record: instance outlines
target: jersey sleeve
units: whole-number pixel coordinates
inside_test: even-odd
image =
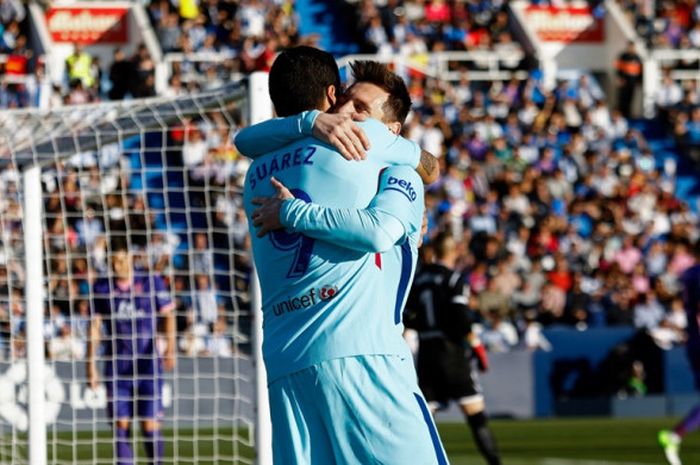
[[[367,119],[366,121],[357,123],[360,128],[364,131],[370,142],[371,146],[367,154],[369,158],[372,157],[381,163],[389,165],[397,165],[408,166],[414,169],[417,168],[420,161],[421,149],[417,144],[400,136],[394,134],[382,123],[375,119]]]
[[[314,203],[307,203],[299,199],[294,199],[283,203],[280,213],[281,224],[288,229],[305,235],[314,239],[335,243],[349,249],[365,252],[382,252],[394,246],[399,239],[406,234],[400,221],[392,215],[376,209],[361,209],[325,207]]]
[[[299,139],[312,135],[313,125],[320,112],[316,110],[302,112],[297,115],[281,118],[274,118],[242,129],[236,136],[234,142],[239,152],[248,157],[254,159],[267,153],[283,147]]]
[[[367,252],[379,252],[387,250],[408,237],[414,245],[417,244],[423,213],[423,185],[417,173],[408,167],[390,167],[382,174],[379,190],[367,208],[363,209],[333,208],[305,202],[299,199],[294,199],[283,203],[280,215],[282,225],[295,232],[304,234],[315,239],[333,242],[347,248]]]
[[[370,203],[369,208],[391,215],[401,222],[405,235],[416,248],[418,243],[425,209],[424,196],[424,185],[419,175],[414,169],[407,166],[391,166],[384,170],[380,178],[380,183],[378,193]]]
[[[155,276],[153,281],[155,294],[155,300],[158,312],[163,314],[170,312],[174,309],[174,304],[171,298],[170,293],[163,279],[159,276]]]

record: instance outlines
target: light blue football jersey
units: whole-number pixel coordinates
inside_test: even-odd
[[[390,298],[389,303],[393,318],[393,323],[399,327],[401,334],[403,330],[402,315],[414,277],[418,256],[418,246],[425,208],[423,183],[418,173],[403,166],[389,167],[383,174],[381,189],[371,204],[378,208],[394,214],[403,223],[406,235],[398,244],[381,254],[382,265],[385,272],[386,289],[396,290],[389,294]]]
[[[383,325],[374,323],[373,318],[381,318],[380,309],[386,306],[385,301],[388,291],[384,285],[382,268],[375,255],[349,249],[341,245],[282,230],[257,238],[250,216],[256,207],[250,202],[254,197],[275,195],[269,177],[274,176],[287,186],[297,198],[330,207],[365,208],[377,192],[380,170],[387,166],[401,164],[415,169],[419,161],[421,151],[417,145],[393,134],[379,121],[369,120],[359,124],[372,144],[364,162],[345,161],[331,147],[311,138],[306,138],[257,158],[249,167],[244,186],[244,206],[248,217],[255,262],[261,284],[264,328],[263,353],[270,383],[280,377],[323,361],[346,356],[376,354],[405,354],[405,344],[397,331],[388,336]]]
[[[331,208],[297,199],[288,201],[283,204],[280,215],[281,222],[287,229],[304,234],[315,239],[336,243],[350,249],[365,252],[381,252],[375,259],[383,270],[384,290],[391,291],[383,294],[388,300],[386,309],[391,311],[393,325],[402,331],[403,327],[401,318],[406,301],[407,292],[412,282],[418,255],[417,251],[424,210],[424,190],[422,181],[416,171],[406,166],[391,166],[382,171],[378,192],[366,209]]]

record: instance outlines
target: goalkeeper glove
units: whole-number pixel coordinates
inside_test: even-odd
[[[489,365],[488,357],[485,346],[481,342],[479,338],[474,338],[471,342],[472,351],[473,355],[477,360],[478,366],[480,371],[484,372],[488,371]]]

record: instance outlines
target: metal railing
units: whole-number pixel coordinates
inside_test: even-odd
[[[337,61],[341,69],[348,66],[350,62],[360,60],[372,60],[390,64],[396,69],[410,69],[434,78],[454,82],[459,81],[467,71],[470,81],[508,80],[514,78],[522,80],[527,78],[529,72],[520,70],[515,70],[525,57],[525,53],[521,50],[504,51],[500,50],[492,50],[488,51],[460,51],[438,52],[407,56],[393,56],[358,54],[346,56]],[[502,66],[508,64],[513,66]]]

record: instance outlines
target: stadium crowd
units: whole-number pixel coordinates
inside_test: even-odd
[[[362,52],[384,55],[398,55],[413,56],[433,52],[459,50],[463,51],[486,50],[499,50],[522,51],[521,46],[513,40],[510,28],[508,15],[505,9],[505,2],[496,1],[484,2],[450,2],[443,0],[428,2],[413,0],[388,0],[381,6],[371,0],[363,0],[355,10],[357,17],[358,36]]]
[[[659,116],[658,120],[668,133],[672,134],[682,155],[690,158],[696,165],[700,164],[700,100],[697,90],[692,82],[680,83],[672,79],[670,69],[665,69],[656,101]]]
[[[268,70],[277,51],[281,48],[297,45],[303,42],[298,32],[299,20],[292,0],[247,0],[240,2],[220,2],[212,0],[200,3],[190,0],[171,2],[167,0],[153,0],[148,7],[149,16],[164,53],[183,53],[183,59],[173,62],[170,83],[174,95],[187,91],[216,87],[235,76],[255,71]],[[313,43],[313,37],[304,39]]]
[[[570,325],[582,330],[591,327],[625,325],[650,330],[664,344],[681,342],[684,317],[678,295],[678,277],[693,261],[689,244],[698,237],[695,214],[675,196],[675,166],[670,163],[658,168],[643,136],[616,110],[609,109],[600,90],[584,74],[576,81],[560,82],[551,93],[543,89],[536,73],[525,82],[471,83],[466,79],[454,86],[428,78],[413,79],[410,85],[415,110],[404,134],[431,152],[441,154],[443,177],[426,192],[430,238],[443,231],[452,231],[462,247],[462,266],[471,291],[470,305],[482,323],[483,339],[492,351],[507,351],[519,345],[534,349],[548,345],[541,337],[541,328],[556,324]]]
[[[200,3],[190,0],[176,2],[154,0],[147,3],[147,11],[163,52],[182,54],[172,61],[172,72],[165,95],[172,96],[219,86],[233,78],[258,70],[267,70],[279,48],[315,42],[315,37],[299,38],[297,18],[292,0],[247,0],[240,2],[225,2],[211,1]],[[45,76],[44,57],[35,55],[27,46],[27,11],[19,0],[3,0],[0,4],[0,59],[0,89],[0,108],[18,108],[38,105],[41,91],[49,92],[48,105],[52,107],[128,98],[142,98],[156,95],[155,84],[155,63],[145,45],[141,43],[130,57],[123,49],[115,46],[112,62],[107,66],[80,44],[75,44],[73,53],[67,58],[65,76],[62,83],[49,84]]]
[[[695,49],[700,46],[700,6],[696,0],[648,2],[643,0],[617,0],[620,5],[639,35],[649,47],[660,49]]]

